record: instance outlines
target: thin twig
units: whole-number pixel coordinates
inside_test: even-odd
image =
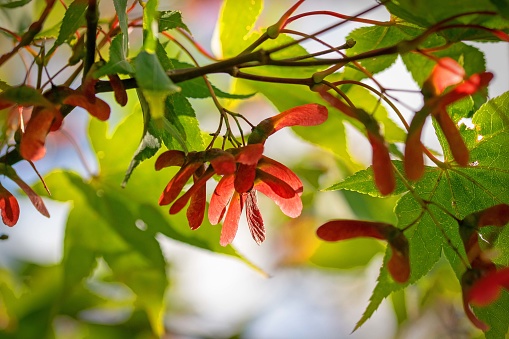
[[[11,57],[17,53],[20,48],[27,46],[31,43],[36,35],[40,32],[45,21],[49,15],[56,1],[57,0],[46,0],[46,6],[43,11],[43,12],[38,20],[31,24],[28,30],[21,38],[20,42],[10,51],[6,53],[0,57],[0,66],[10,59]]]

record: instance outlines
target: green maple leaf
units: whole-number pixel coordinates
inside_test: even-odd
[[[257,19],[261,13],[263,6],[263,0],[226,0],[223,3],[218,21],[218,30],[222,53],[224,58],[233,57],[239,53],[251,43],[256,40],[256,36],[251,32]]]
[[[429,27],[451,17],[465,13],[486,12],[497,12],[497,7],[503,12],[507,9],[507,5],[504,1],[476,0],[400,0],[396,1],[388,1],[384,4],[392,14],[410,23],[418,25],[422,27]],[[509,21],[498,15],[474,14],[458,16],[456,19],[446,22],[446,24],[472,24],[497,29],[508,29]],[[476,28],[451,28],[438,33],[450,41],[471,40],[498,40],[493,34]]]
[[[133,67],[126,58],[126,54],[124,45],[124,34],[119,34],[112,40],[109,51],[109,61],[105,64],[96,70],[93,75],[95,78],[99,78],[105,75],[116,74],[131,74],[135,72]]]
[[[362,53],[381,48],[392,46],[404,40],[410,40],[421,34],[423,30],[417,27],[397,26],[371,26],[367,27],[363,27],[353,30],[348,36],[349,39],[353,39],[356,43],[353,47],[346,50],[347,56],[351,57]],[[396,60],[398,56],[397,54],[387,55],[358,61],[369,73],[374,74],[382,71],[390,67]],[[368,76],[353,65],[348,64],[343,75],[347,79],[360,80]]]
[[[507,168],[509,157],[509,114],[506,109],[509,105],[509,91],[503,95],[487,102],[474,115],[472,121],[476,129],[471,130],[463,129],[462,134],[470,150],[471,164],[466,167],[460,167],[450,162],[451,156],[444,137],[439,134],[439,139],[445,151],[445,161],[450,164],[450,168],[427,167],[423,178],[413,185],[409,191],[399,178],[394,194],[408,193],[402,195],[396,206],[395,212],[398,218],[398,227],[403,228],[412,225],[405,233],[409,241],[412,272],[410,280],[404,285],[393,282],[384,265],[381,272],[367,308],[356,328],[362,325],[373,313],[387,296],[415,282],[427,274],[441,257],[443,252],[458,277],[465,271],[463,247],[458,232],[458,223],[451,215],[461,219],[469,214],[500,203],[509,203],[509,172]],[[488,338],[502,338],[506,335],[509,324],[507,313],[509,306],[509,297],[506,293],[496,302],[487,307],[474,309],[479,317],[492,327],[486,334]],[[329,189],[346,189],[374,196],[380,196],[373,182],[373,171],[369,168],[353,175],[344,181],[333,186]],[[495,263],[502,265],[509,265],[509,231],[505,228],[499,236],[495,246],[501,252]],[[395,170],[402,174],[402,163],[394,160]]]
[[[484,55],[478,48],[462,43],[457,43],[447,48],[434,52],[433,55],[440,58],[448,57],[457,61],[464,69],[467,76],[486,71],[486,64]],[[402,56],[403,62],[417,84],[421,87],[430,74],[437,62],[427,57],[413,53],[408,53]],[[487,90],[482,90],[471,97],[473,101],[464,100],[454,104],[448,109],[454,118],[458,117],[458,113],[462,113],[462,117],[470,117],[476,109],[478,109],[486,100],[486,96]],[[468,108],[464,105],[470,105]],[[458,105],[463,106],[458,108]]]
[[[185,30],[190,33],[191,33],[189,29],[182,20],[182,13],[179,11],[163,11],[158,14],[159,20],[159,30],[160,32],[171,29],[180,28]]]

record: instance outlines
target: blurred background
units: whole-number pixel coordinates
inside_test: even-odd
[[[466,322],[461,308],[459,287],[453,273],[444,265],[438,265],[428,278],[384,301],[374,316],[355,332],[351,333],[367,305],[382,263],[384,244],[371,240],[357,240],[331,244],[319,242],[314,233],[317,226],[330,218],[354,218],[396,222],[393,213],[394,199],[372,199],[349,192],[330,192],[320,191],[341,180],[342,175],[333,156],[302,141],[288,129],[273,136],[266,145],[266,154],[289,166],[303,179],[309,203],[302,217],[294,220],[284,217],[271,201],[260,196],[260,202],[267,228],[267,239],[260,247],[253,242],[243,218],[233,246],[243,255],[260,268],[261,272],[236,259],[198,249],[161,236],[159,240],[169,265],[170,287],[166,296],[168,310],[165,316],[165,324],[169,330],[168,338],[382,338],[461,338],[473,335],[471,326]],[[47,219],[37,214],[26,197],[17,194],[22,212],[19,223],[12,230],[2,226],[0,232],[9,236],[8,240],[0,242],[0,265],[4,270],[15,272],[29,263],[41,266],[51,266],[61,261],[66,219],[72,204],[44,199],[52,217]],[[36,164],[40,172],[45,175],[55,168],[71,169],[86,177],[97,170],[97,162],[86,135],[88,115],[74,113],[65,121],[64,132],[53,133],[48,140],[48,155]],[[222,0],[187,0],[183,1],[161,1],[161,10],[180,10],[194,38],[206,49],[216,54],[220,51],[216,35],[216,24]],[[490,98],[509,90],[509,49],[506,44],[477,43],[473,44],[485,52],[488,70],[496,70],[496,77],[490,88]],[[327,0],[306,1],[297,11],[324,9],[352,15],[375,4],[372,0],[343,1]],[[243,103],[231,102],[233,108],[255,122],[277,113],[274,107],[259,94]],[[387,88],[418,89],[399,59],[390,69],[379,74],[375,77]],[[256,26],[261,29],[275,22],[295,1],[265,1],[264,9]],[[40,0],[18,10],[0,12],[1,25],[13,28],[27,24]],[[204,129],[214,130],[217,118],[211,99],[197,100],[191,102]],[[87,321],[108,324],[120,323],[126,316],[124,309],[83,311],[83,316]],[[369,164],[371,156],[369,144],[353,128],[350,132],[351,152],[361,164]],[[291,24],[292,29],[312,33],[336,21],[327,17],[318,19],[303,19]],[[13,59],[9,74],[4,67],[0,71],[0,79],[14,83],[23,81],[22,61]],[[322,37],[333,45],[341,45],[350,31],[361,25],[350,23]],[[78,332],[69,318],[54,324],[60,338],[75,338]],[[133,110],[132,104],[122,109],[115,109],[109,124],[110,131]],[[91,280],[88,286],[111,297],[125,292],[122,287],[102,289],[98,283]],[[27,164],[19,163],[16,168],[19,174],[29,182],[36,182],[36,176]],[[399,92],[398,97],[416,110],[421,104],[419,96]],[[365,17],[378,20],[389,20],[389,14],[382,6]],[[227,91],[230,85],[226,76],[210,76],[214,84]],[[441,149],[429,127],[424,141],[434,149]],[[112,3],[103,0],[100,13],[114,13]],[[0,35],[0,54],[11,47],[6,37]],[[310,53],[320,47],[308,42],[304,45]],[[405,107],[400,107],[408,118],[412,112]],[[6,311],[0,305],[0,332],[2,328],[2,312]],[[80,151],[75,147],[66,134],[71,135]],[[131,38],[132,45],[141,44]]]

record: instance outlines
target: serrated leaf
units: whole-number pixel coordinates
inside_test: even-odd
[[[163,44],[162,43],[158,41],[156,48],[156,53],[157,57],[159,60],[161,65],[165,71],[169,70],[174,69],[174,68],[170,59],[164,47],[168,45],[168,42],[167,42]]]
[[[58,22],[58,23],[40,32],[36,35],[34,39],[45,39],[43,38],[52,39],[56,39],[58,36],[62,22]]]
[[[413,23],[422,27],[426,27],[457,14],[463,13],[480,11],[484,10],[493,11],[494,9],[489,0],[436,0],[426,1],[400,0],[397,2],[386,3],[385,5],[391,13],[404,20]],[[475,16],[471,16],[470,19],[475,18]]]
[[[325,191],[346,190],[366,194],[373,197],[384,197],[379,191],[375,184],[372,166],[371,166],[366,169],[358,171],[341,182],[335,184],[325,189]],[[408,190],[401,180],[400,176],[396,176],[396,188],[390,195],[400,195]],[[394,160],[392,162],[398,172],[403,173],[403,162]]]
[[[126,55],[123,48],[124,40],[123,34],[118,34],[112,41],[110,46],[109,53],[109,58],[108,62],[101,67],[96,70],[93,74],[94,78],[99,78],[106,75],[115,74],[133,74],[135,71],[133,67],[126,58]]]
[[[182,13],[179,11],[163,11],[159,13],[159,33],[170,29],[181,28],[187,31],[187,32],[191,33],[187,26],[183,23],[182,18]]]
[[[218,22],[219,28],[219,39],[221,44],[222,56],[225,58],[233,57],[241,52],[252,42],[257,38],[250,33],[253,28],[255,23],[263,8],[263,0],[226,0],[223,3]]]
[[[437,58],[449,57],[457,61],[464,68],[466,76],[468,77],[476,73],[480,73],[486,71],[486,66],[484,54],[478,48],[462,43],[455,43],[450,47],[433,53]],[[416,53],[408,53],[402,56],[402,60],[416,82],[421,87],[431,72],[436,63],[435,61]],[[462,111],[464,114],[460,116],[457,108],[469,104],[466,102],[460,102],[448,108],[448,111],[456,110],[455,118],[466,117],[470,117],[477,108],[486,101],[486,91],[483,90],[473,96],[473,104],[468,110]]]
[[[449,57],[459,62],[464,69],[467,77],[471,76],[472,74],[486,71],[484,54],[477,48],[463,43],[456,43],[445,49],[432,53],[438,58]],[[429,76],[436,62],[427,57],[421,55],[417,53],[406,53],[402,58],[407,68],[418,85],[422,87],[423,83]]]
[[[122,34],[122,44],[121,49],[123,52],[123,56],[127,55],[128,47],[128,20],[126,11],[127,9],[127,0],[114,0],[114,7],[118,18],[119,24]],[[111,46],[110,48],[110,60],[111,58]]]
[[[146,131],[142,139],[138,148],[135,152],[128,168],[122,185],[126,185],[133,171],[141,162],[154,156],[161,147],[161,142],[159,138],[153,135],[148,131]]]
[[[175,148],[179,149],[182,148],[182,149],[186,154],[188,151],[187,146],[181,133],[167,118],[163,118],[164,126],[163,124],[164,131],[163,135],[167,137],[167,140],[172,140],[165,143],[172,144],[171,149]],[[173,146],[174,144],[178,144],[178,146]],[[176,140],[176,143],[171,142]]]
[[[458,232],[458,226],[456,222],[442,213],[436,208],[421,216],[421,207],[411,195],[407,193],[399,200],[395,210],[398,217],[398,227],[402,228],[418,220],[409,231],[405,233],[409,241],[410,253],[411,276],[409,282],[402,284],[397,283],[392,280],[386,269],[388,251],[384,259],[384,264],[367,308],[363,315],[355,327],[360,327],[373,313],[384,299],[392,293],[401,289],[415,282],[427,274],[439,259],[442,252],[442,247],[450,246],[442,233],[446,233],[456,247],[461,243]],[[436,169],[428,170],[423,179],[417,183],[414,189],[421,198],[426,199],[442,201],[450,198],[448,187],[442,183],[443,177],[441,171]],[[438,187],[441,182],[443,187]]]
[[[372,26],[368,27],[364,27],[353,30],[348,36],[349,39],[353,39],[357,43],[346,51],[347,56],[355,56],[361,53],[380,48],[392,46],[403,40],[409,40],[423,32],[417,29],[413,30],[411,35],[409,29],[405,31],[396,26]],[[362,60],[358,62],[372,74],[377,73],[389,67],[398,59],[396,54],[384,56]],[[352,66],[347,66],[344,77],[348,79],[360,80],[368,76]]]
[[[472,120],[477,129],[462,132],[470,148],[471,165],[467,167],[452,166],[450,169],[426,168],[424,178],[415,184],[412,191],[402,196],[395,209],[398,219],[398,226],[401,228],[412,225],[406,233],[410,243],[410,255],[412,271],[411,283],[419,279],[428,272],[440,257],[442,248],[459,280],[465,269],[458,255],[465,255],[459,235],[457,222],[447,214],[444,210],[460,219],[471,213],[502,203],[509,203],[509,196],[507,162],[509,158],[509,132],[509,116],[505,108],[509,103],[509,93],[489,101],[476,112]],[[506,335],[509,324],[506,314],[509,301],[504,297],[496,303],[481,309],[476,309],[480,318],[491,326],[488,336],[501,338]],[[403,287],[389,279],[387,274],[383,268],[369,305],[358,326],[368,319],[384,298]],[[508,249],[503,246],[497,248],[501,253],[498,260],[506,264],[509,257]],[[439,208],[429,204],[424,212],[414,195],[426,201],[442,206]],[[508,232],[503,232],[501,242],[507,241]],[[368,193],[372,188],[362,188]],[[440,141],[444,144],[442,137]]]
[[[161,138],[168,149],[173,149],[185,151],[194,151],[203,150],[204,146],[201,131],[199,127],[199,123],[196,117],[194,110],[188,100],[180,93],[175,93],[167,97],[165,104],[165,133],[161,134]]]
[[[88,6],[88,0],[76,0],[71,3],[66,11],[63,19],[58,36],[54,44],[48,52],[48,55],[51,55],[56,49],[59,46],[66,42],[69,38],[73,36],[77,29],[86,24],[85,17],[85,13]]]
[[[171,91],[175,92],[179,90],[178,86],[172,83],[165,72],[159,60],[156,55],[142,50],[135,59],[135,65],[136,69],[135,74],[138,85],[142,90],[159,91]]]
[[[164,103],[168,95],[178,92],[181,89],[171,81],[165,72],[156,55],[142,50],[135,59],[135,77],[138,85],[146,99],[149,105],[151,115],[153,120],[161,119],[164,115]]]
[[[390,1],[384,4],[392,14],[404,20],[422,27],[429,27],[443,20],[459,14],[473,12],[496,12],[497,8],[493,5],[491,0],[432,0],[428,1],[401,0],[397,1]],[[498,40],[491,33],[474,28],[453,28],[439,32],[439,34],[454,42],[462,40]],[[508,21],[498,16],[477,14],[462,16],[446,23],[449,24],[465,24],[469,23],[497,29],[504,29],[508,27]]]
[[[144,119],[143,124],[144,126],[143,131],[143,135],[139,145],[133,156],[128,168],[127,168],[125,176],[122,183],[122,185],[124,188],[126,184],[135,168],[142,162],[147,159],[149,159],[154,156],[161,147],[162,143],[160,138],[154,132],[151,124],[150,123],[150,115],[148,105],[140,90],[136,90],[140,101],[140,105],[143,115]]]
[[[508,322],[505,316],[507,313],[507,305],[509,305],[509,296],[507,293],[503,293],[499,299],[493,303],[488,307],[475,307],[474,309],[479,318],[490,324],[491,328],[485,333],[486,339],[492,339],[507,338],[507,334]]]

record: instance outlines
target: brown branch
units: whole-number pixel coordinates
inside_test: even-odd
[[[220,73],[229,73],[233,68],[243,64],[254,63],[257,65],[261,65],[268,64],[268,57],[264,50],[257,50],[257,51],[244,55],[242,55],[215,63],[199,67],[188,68],[172,70],[167,72],[168,76],[173,83],[178,83],[193,79],[207,74]],[[95,88],[97,93],[108,92],[112,91],[111,85],[109,81],[98,81]],[[130,89],[137,88],[137,84],[134,78],[122,79],[125,89]]]
[[[27,32],[23,34],[21,38],[19,43],[10,51],[6,53],[0,57],[0,66],[4,64],[7,61],[14,55],[23,47],[27,46],[32,43],[32,42],[35,37],[41,30],[45,21],[49,15],[56,1],[57,0],[46,0],[46,6],[44,10],[39,19],[31,24]]]
[[[98,15],[97,0],[88,0],[89,3],[86,12],[87,29],[86,36],[86,53],[84,62],[83,77],[84,79],[88,72],[95,61],[96,46],[96,42],[98,19]]]

